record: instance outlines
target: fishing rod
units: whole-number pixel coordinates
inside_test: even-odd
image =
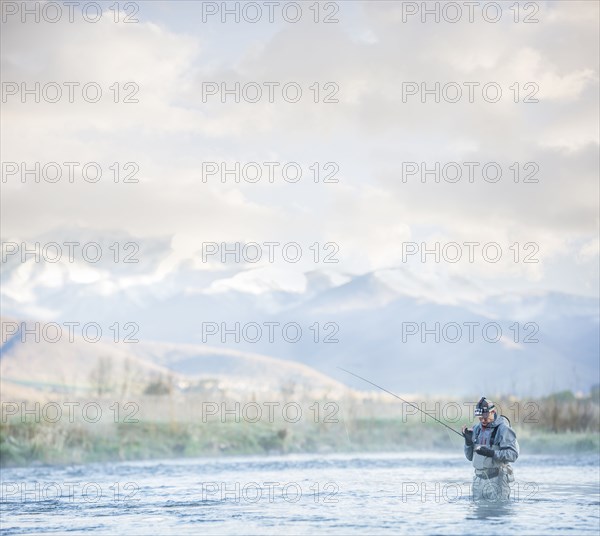
[[[401,397],[382,387],[360,376],[341,367],[336,367],[339,369],[360,379],[391,395],[430,417],[450,430],[460,436],[464,438],[463,434],[454,429],[430,414],[421,409],[413,403],[407,401]]]

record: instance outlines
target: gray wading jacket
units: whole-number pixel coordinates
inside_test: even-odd
[[[473,463],[474,469],[480,469],[497,468],[503,465],[516,461],[519,455],[519,446],[515,433],[510,426],[509,422],[505,417],[497,415],[495,421],[484,428],[480,423],[475,424],[473,428],[473,446],[469,446],[465,445],[464,450],[466,458]],[[493,458],[482,456],[474,452],[474,447],[478,445],[484,445],[495,450]],[[490,444],[493,436],[493,445]]]

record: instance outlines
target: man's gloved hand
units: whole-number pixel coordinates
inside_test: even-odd
[[[488,447],[484,446],[481,446],[477,448],[476,447],[475,452],[483,456],[488,457],[493,457],[494,455],[494,450]]]
[[[473,446],[473,430],[465,427],[463,429],[463,435],[465,439],[465,445],[468,446]]]

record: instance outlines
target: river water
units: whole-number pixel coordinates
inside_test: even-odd
[[[140,535],[229,534],[461,534],[596,534],[600,531],[599,456],[523,456],[514,466],[516,478],[510,502],[502,505],[475,503],[470,496],[471,466],[461,455],[413,453],[381,455],[311,455],[259,458],[251,457],[132,462],[78,466],[14,468],[0,471],[1,531],[4,535],[19,534],[87,533]]]

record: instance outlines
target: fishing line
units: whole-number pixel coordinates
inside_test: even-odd
[[[463,434],[454,429],[430,414],[422,410],[417,406],[407,401],[401,397],[382,387],[360,376],[341,367],[336,367],[339,369],[360,379],[391,395],[407,404],[421,412],[430,417],[450,430],[459,436],[464,437]]]

